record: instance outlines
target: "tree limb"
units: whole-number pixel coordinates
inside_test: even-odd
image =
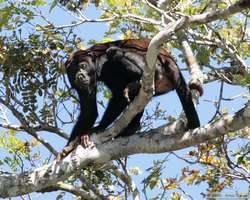
[[[221,136],[229,132],[236,131],[250,125],[250,101],[240,110],[233,116],[226,115],[217,121],[208,124],[201,128],[186,132],[180,132],[176,134],[169,134],[171,125],[167,125],[154,129],[153,129],[146,133],[138,134],[124,138],[120,138],[100,144],[95,147],[85,149],[80,145],[70,154],[65,158],[59,162],[55,161],[49,164],[30,172],[20,173],[22,174],[2,173],[0,176],[0,197],[10,197],[30,193],[36,191],[40,191],[45,188],[56,184],[60,181],[64,180],[71,175],[79,172],[81,168],[90,164],[95,165],[102,165],[111,160],[130,155],[140,153],[160,153],[172,151],[196,145]]]

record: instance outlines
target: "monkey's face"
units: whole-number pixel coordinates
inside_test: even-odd
[[[85,92],[92,93],[96,86],[96,79],[95,66],[91,58],[91,57],[86,56],[82,58],[77,60],[74,60],[74,59],[67,65],[66,66],[67,70],[67,74],[72,87],[79,91]]]

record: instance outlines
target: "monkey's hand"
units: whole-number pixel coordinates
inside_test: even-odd
[[[59,152],[56,158],[57,162],[58,162],[62,159],[64,158],[76,148],[79,143],[78,141],[79,141],[78,137],[75,138],[75,139],[71,141],[68,145],[66,145],[60,153]]]

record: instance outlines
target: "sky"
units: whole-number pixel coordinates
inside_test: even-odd
[[[197,110],[202,124],[206,124],[214,114],[215,110],[213,105],[206,100],[212,101],[218,99],[220,90],[218,83],[211,83],[204,86],[204,95],[200,98]],[[141,170],[141,174],[134,177],[135,182],[139,185],[139,189],[143,189],[141,183],[146,173],[147,175],[146,169],[152,166],[153,161],[159,159],[164,159],[169,153],[163,153],[161,154],[142,154],[129,156],[128,166],[130,167],[139,166]],[[166,110],[167,114],[177,116],[183,110],[175,92],[170,92],[172,93],[155,98],[148,104],[146,108],[149,112],[159,103],[161,108]],[[80,37],[85,41],[93,39],[100,41],[103,37],[104,33],[107,29],[107,25],[104,23],[93,24],[83,24],[75,30]],[[162,177],[170,177],[174,178],[180,175],[182,167],[187,166],[187,164],[173,156],[169,156],[167,160],[165,168]],[[50,14],[47,7],[43,7],[42,11],[50,17],[47,17],[56,24],[61,25],[68,24],[72,18],[60,9],[54,9]],[[206,184],[202,184],[197,187],[183,185],[183,189],[196,199],[201,199],[200,192],[206,193]],[[223,102],[222,107],[228,108],[230,113],[233,113],[243,107],[244,102],[239,98],[231,102]],[[236,86],[225,86],[225,97],[232,97],[246,91],[240,87]],[[59,194],[53,192],[44,194],[40,193],[36,193],[32,194],[33,199],[38,200],[46,199],[50,200],[55,199],[55,194]],[[92,6],[87,9],[85,14],[90,18],[98,17],[99,11]],[[235,188],[240,192],[247,192],[248,186],[249,185],[236,183]],[[181,156],[193,148],[176,151],[175,153]],[[56,137],[48,133],[44,133],[43,136],[45,138],[49,137],[52,142]],[[64,142],[57,144],[57,149],[61,149],[65,144]],[[151,197],[157,193],[150,191],[148,191],[149,197]],[[67,194],[64,199],[75,199],[72,196]],[[185,68],[185,64],[178,62],[180,68]],[[164,121],[155,123],[155,127],[160,126]],[[171,51],[178,58],[176,49]],[[120,35],[116,35],[113,39],[120,39]],[[72,127],[67,127],[66,130],[70,132]],[[188,74],[184,72],[186,80],[188,79]],[[232,192],[232,190],[226,190],[226,192]],[[197,165],[196,168],[203,168]],[[236,146],[240,144],[238,144],[231,144]],[[100,94],[97,98],[101,98]],[[19,199],[18,197],[13,199]],[[174,191],[170,191],[170,193]]]

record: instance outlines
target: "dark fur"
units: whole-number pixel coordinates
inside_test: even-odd
[[[90,134],[93,130],[97,131],[102,130],[109,126],[121,113],[126,107],[135,97],[138,93],[140,88],[140,82],[145,64],[145,57],[149,41],[147,40],[122,40],[113,42],[95,45],[88,49],[83,51],[81,50],[74,53],[65,64],[70,83],[77,92],[80,100],[80,114],[71,134],[69,141],[70,142],[83,134]],[[183,106],[188,122],[188,128],[192,129],[200,126],[199,119],[193,103],[190,91],[176,63],[170,54],[161,48],[157,59],[155,75],[155,96],[163,94],[175,89]],[[96,86],[97,81],[103,81],[113,94],[111,98],[101,121],[97,127],[92,128],[98,115],[96,101]],[[134,133],[140,128],[140,122],[143,112],[140,112],[133,118],[127,127],[119,135],[126,136]]]

